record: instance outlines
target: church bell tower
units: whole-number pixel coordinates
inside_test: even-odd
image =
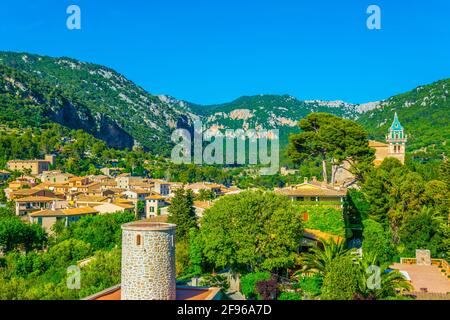
[[[405,161],[405,151],[407,139],[407,135],[404,133],[404,129],[400,123],[398,119],[397,113],[395,113],[393,122],[389,129],[389,131],[386,137],[386,141],[389,145],[388,156],[396,158],[400,160],[403,165]]]

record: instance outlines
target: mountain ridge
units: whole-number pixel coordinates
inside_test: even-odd
[[[0,52],[0,104],[4,109],[8,103],[13,106],[40,114],[38,121],[53,121],[73,129],[81,129],[107,142],[110,146],[129,149],[140,145],[156,154],[169,155],[172,144],[169,137],[175,128],[185,128],[192,129],[193,120],[202,120],[205,127],[237,129],[280,129],[281,144],[286,144],[290,133],[298,132],[297,122],[311,112],[327,112],[360,122],[368,131],[371,138],[382,140],[386,124],[393,115],[393,109],[399,113],[400,120],[411,133],[410,151],[426,150],[429,145],[443,143],[448,139],[448,126],[443,120],[448,119],[448,79],[421,86],[402,94],[379,101],[360,104],[354,104],[339,100],[330,101],[320,100],[300,100],[291,95],[263,94],[239,97],[230,102],[210,105],[202,105],[189,102],[164,94],[155,95],[150,93],[111,68],[66,57],[57,58],[27,53]],[[421,126],[415,118],[418,114],[429,126],[435,125],[436,130]],[[435,113],[432,118],[429,112],[422,112],[429,104],[434,105]],[[432,152],[448,154],[448,148],[445,144]],[[435,130],[438,141],[432,138]],[[432,91],[436,94],[425,94]],[[425,92],[422,96],[418,91]]]

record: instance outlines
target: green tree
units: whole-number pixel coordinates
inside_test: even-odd
[[[364,173],[371,169],[374,158],[374,150],[368,146],[368,134],[360,125],[355,122],[348,120],[326,113],[310,113],[307,117],[300,120],[299,126],[302,132],[290,135],[289,140],[288,154],[293,162],[301,163],[307,159],[314,157],[318,157],[322,163],[322,174],[324,181],[328,181],[327,168],[327,164],[332,164],[334,168],[346,161],[351,165],[349,171],[353,173],[359,180],[363,180]],[[332,175],[332,181],[334,181],[334,169]]]
[[[391,244],[391,240],[389,235],[385,231],[381,224],[371,219],[367,219],[363,221],[363,237],[362,246],[363,254],[375,255],[379,260],[380,263],[384,263],[390,261],[394,253]]]
[[[366,253],[361,260],[358,261],[358,265],[359,269],[355,276],[358,277],[358,287],[353,298],[359,300],[375,300],[393,298],[397,297],[398,295],[397,291],[402,290],[413,290],[412,286],[398,270],[387,269],[387,265],[377,263],[380,259],[373,253],[370,254]]]
[[[175,191],[175,195],[172,199],[171,203],[168,209],[169,214],[168,221],[177,225],[176,231],[177,241],[188,241],[189,232],[191,228],[197,228],[197,224],[195,210],[193,206],[193,201],[194,197],[192,191],[193,190],[185,190],[184,188],[180,188]]]
[[[285,197],[270,192],[252,191],[246,191],[238,194],[222,197],[215,202],[214,206],[206,210],[202,219],[200,231],[204,247],[203,252],[206,261],[217,267],[230,267],[236,271],[248,271],[271,270],[293,266],[300,241],[303,235],[302,218],[297,208]]]
[[[38,224],[26,224],[17,217],[15,216],[7,216],[0,219],[0,250],[5,253],[17,249],[22,249],[27,252],[36,249],[41,249],[47,241],[47,236],[44,230]]]
[[[303,268],[296,273],[301,274],[305,272],[313,272],[323,276],[327,274],[334,260],[344,256],[348,256],[350,251],[347,249],[344,241],[336,242],[332,237],[328,240],[322,240],[320,245],[311,249],[309,252],[305,253],[301,256],[300,262]]]
[[[117,246],[121,246],[121,233],[122,235],[121,225],[134,220],[135,218],[134,213],[116,213],[103,215],[89,216],[82,217],[81,219],[74,223],[73,223],[58,237],[58,241],[61,241],[69,239],[76,239],[81,240],[91,245],[94,250],[111,249]]]
[[[79,294],[80,298],[82,298],[101,291],[120,283],[121,277],[121,251],[118,247],[109,251],[98,251],[90,262],[86,266],[82,268],[81,273],[82,279]]]
[[[332,261],[328,269],[323,282],[321,298],[325,300],[352,300],[358,289],[359,283],[358,275],[359,269],[358,265],[352,261],[351,257],[346,255],[338,257]]]

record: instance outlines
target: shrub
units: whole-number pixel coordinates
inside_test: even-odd
[[[308,295],[312,296],[316,296],[320,295],[322,286],[323,280],[322,276],[318,275],[312,275],[314,276],[306,277],[302,277],[299,282],[297,286],[301,290]]]
[[[271,278],[271,274],[268,272],[257,272],[253,273],[250,273],[245,275],[241,277],[241,290],[243,295],[248,299],[253,299],[257,298],[256,287],[256,283],[259,281],[268,280]]]
[[[365,254],[367,253],[377,257],[380,263],[383,263],[391,260],[393,252],[392,248],[390,244],[390,239],[384,231],[383,226],[379,223],[371,219],[367,219],[363,221],[364,230],[363,228],[363,236],[362,249]]]
[[[327,273],[324,278],[321,297],[326,300],[352,300],[355,293],[356,293],[358,284],[358,266],[347,256],[343,256],[334,259]]]
[[[269,280],[261,280],[256,282],[256,290],[258,294],[258,299],[267,300],[275,300],[278,294],[278,284],[277,277],[275,276],[271,276],[273,277]]]
[[[300,293],[296,292],[283,292],[279,295],[278,300],[302,300],[302,297]]]

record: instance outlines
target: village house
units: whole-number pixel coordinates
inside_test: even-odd
[[[110,198],[102,196],[92,196],[80,195],[75,198],[75,205],[78,207],[83,207],[87,206],[94,207],[98,205],[100,205],[111,200]]]
[[[31,223],[36,223],[43,227],[47,232],[51,234],[53,225],[58,221],[64,220],[64,225],[68,226],[72,223],[78,221],[82,217],[88,215],[93,215],[98,214],[98,211],[92,208],[88,207],[82,207],[78,208],[54,209],[47,209],[36,211],[28,215]]]
[[[109,177],[105,175],[90,175],[87,177],[91,180],[90,181],[102,184],[110,180],[110,177]]]
[[[155,180],[154,183],[154,191],[160,195],[162,196],[166,196],[170,194],[171,192],[170,188],[171,184],[168,182],[167,182],[160,180]]]
[[[29,181],[31,180],[23,178],[19,178],[14,181],[12,181],[8,184],[8,188],[14,191],[25,188],[31,188],[35,186],[36,186],[36,182],[33,180]]]
[[[166,200],[166,198],[160,195],[156,194],[148,195],[145,199],[145,217],[148,218],[152,216],[162,215],[161,210],[161,209],[168,206],[169,204]]]
[[[203,217],[204,211],[209,208],[213,205],[213,201],[209,200],[210,201],[194,201],[193,208],[194,206],[196,216],[200,218]]]
[[[67,201],[59,198],[54,197],[36,196],[29,196],[31,197],[26,197],[15,200],[16,204],[15,210],[17,216],[26,216],[36,211],[39,211],[45,209],[58,209],[65,208],[69,205]]]
[[[217,196],[222,194],[222,188],[225,186],[218,184],[205,182],[201,182],[199,183],[195,183],[189,184],[184,188],[190,190],[191,190],[196,194],[200,193],[200,190],[206,190],[214,192]]]
[[[10,194],[10,200],[14,200],[26,197],[38,196],[49,197],[57,198],[56,194],[50,190],[46,189],[37,188],[35,187],[36,188],[26,189],[22,189],[15,191]]]
[[[91,183],[89,178],[87,177],[73,177],[69,179],[68,183],[70,187],[76,187],[78,188],[89,185]]]
[[[62,173],[61,171],[55,170],[53,171],[44,171],[39,177],[41,181],[45,183],[46,182],[50,183],[59,184],[68,183],[69,179],[75,176],[69,173]]]
[[[125,168],[112,168],[105,167],[100,169],[100,171],[105,175],[109,177],[115,177],[120,174],[121,174],[124,169]]]
[[[116,181],[117,185],[118,188],[129,189],[136,183],[142,183],[144,179],[143,177],[131,176],[131,174],[127,173],[123,173],[116,177]]]
[[[131,199],[137,201],[144,201],[146,197],[150,195],[151,193],[151,191],[149,191],[141,189],[131,189],[123,192],[121,193],[127,197],[127,199]]]
[[[101,188],[104,189],[110,189],[117,188],[117,183],[115,179],[112,179],[110,178],[101,182]],[[122,189],[123,191],[126,189]],[[119,189],[121,189],[120,187]]]
[[[275,189],[275,192],[286,196],[292,200],[307,205],[323,205],[342,206],[347,192],[345,188],[331,186],[323,182],[318,182],[315,176],[311,182],[305,176],[303,184],[289,186],[284,188]]]
[[[134,205],[125,203],[117,202],[113,202],[115,203],[104,203],[100,205],[95,206],[92,208],[99,212],[99,214],[107,214],[112,213],[127,212],[134,213],[135,207]]]
[[[45,160],[40,160],[36,159],[34,160],[11,160],[7,162],[7,168],[12,171],[17,171],[24,172],[29,170],[32,175],[37,175],[49,170],[50,166],[54,166],[56,162],[56,158],[55,155],[45,155]]]

